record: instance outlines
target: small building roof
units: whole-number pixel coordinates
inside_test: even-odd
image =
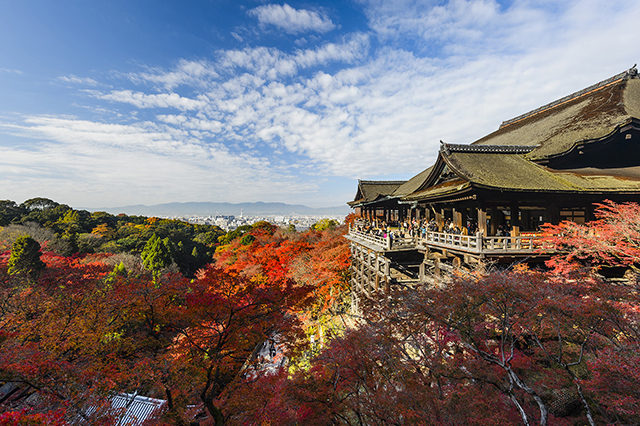
[[[380,181],[358,180],[358,189],[353,201],[348,203],[347,204],[353,207],[365,203],[373,202],[392,195],[396,189],[407,181]]]

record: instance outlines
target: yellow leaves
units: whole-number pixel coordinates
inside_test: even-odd
[[[152,225],[153,225],[160,220],[158,217],[150,217],[146,219],[147,224]]]
[[[115,235],[116,231],[108,226],[106,223],[104,223],[99,225],[94,228],[93,229],[91,233],[95,235],[100,235],[98,236],[103,237],[111,239],[116,236]]]
[[[114,341],[118,341],[122,339],[123,333],[121,332],[114,332],[116,331],[105,334],[101,340],[102,343],[108,343]]]

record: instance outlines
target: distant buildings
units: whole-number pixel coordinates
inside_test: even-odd
[[[170,219],[176,219],[195,224],[215,225],[228,232],[244,225],[250,225],[262,221],[266,221],[274,225],[282,227],[287,227],[290,225],[295,225],[297,231],[303,231],[307,229],[312,225],[323,219],[332,219],[339,223],[344,222],[344,216],[339,215],[319,216],[306,216],[293,214],[291,215],[274,215],[242,216],[238,217],[231,215],[214,215],[203,216],[199,215],[185,216],[175,216]]]

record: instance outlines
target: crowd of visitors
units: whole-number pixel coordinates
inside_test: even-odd
[[[399,223],[394,223],[396,229],[392,230],[390,225],[386,221],[376,220],[370,221],[365,219],[356,223],[357,230],[365,234],[386,238],[390,238],[392,241],[398,239],[407,239],[426,238],[428,232],[438,232],[457,235],[476,235],[478,230],[477,221],[473,220],[467,220],[466,225],[461,228],[449,219],[445,220],[440,227],[434,218],[430,220],[420,219],[405,220]]]

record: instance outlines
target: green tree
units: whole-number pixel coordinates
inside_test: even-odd
[[[52,200],[46,198],[39,197],[33,198],[25,201],[19,206],[28,211],[52,209],[60,205],[60,204]]]
[[[15,219],[19,219],[24,212],[24,210],[13,201],[9,200],[0,200],[0,226],[5,226],[11,223]]]
[[[240,244],[244,246],[250,245],[256,239],[253,235],[249,234],[247,234],[243,236],[240,241]]]
[[[25,235],[16,239],[12,247],[11,254],[8,264],[8,273],[13,274],[24,273],[28,275],[34,275],[43,269],[45,265],[40,258],[40,244],[30,236]]]
[[[154,273],[154,277],[163,269],[169,267],[172,262],[172,258],[169,238],[161,239],[154,233],[145,246],[141,255],[144,267]]]
[[[323,231],[327,229],[333,229],[340,224],[334,220],[330,219],[322,219],[316,223],[312,225],[311,224],[311,229],[318,231]]]

